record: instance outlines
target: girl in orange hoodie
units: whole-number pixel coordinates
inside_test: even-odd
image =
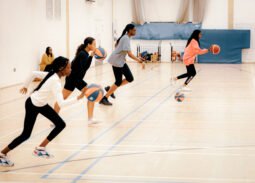
[[[186,66],[187,70],[187,73],[180,75],[173,79],[176,80],[184,78],[187,78],[182,88],[182,91],[191,91],[187,86],[191,80],[195,77],[196,73],[194,62],[197,55],[200,55],[208,53],[210,51],[207,49],[202,49],[199,47],[200,45],[199,39],[202,37],[202,34],[200,30],[194,30],[187,42],[186,47],[184,51],[183,61]],[[211,51],[211,48],[210,49]]]

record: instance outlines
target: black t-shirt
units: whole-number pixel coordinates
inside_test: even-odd
[[[71,64],[71,68],[72,70],[70,75],[68,76],[74,79],[84,80],[83,79],[84,77],[91,64],[92,60],[92,58],[87,52],[82,50],[74,59]]]

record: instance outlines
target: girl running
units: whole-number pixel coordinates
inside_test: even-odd
[[[199,39],[200,40],[202,36],[202,34],[200,30],[194,30],[192,34],[188,40],[186,46],[184,53],[183,60],[184,64],[186,65],[187,73],[181,75],[174,78],[175,81],[179,79],[186,78],[187,78],[181,90],[184,91],[191,91],[187,86],[194,77],[195,77],[196,73],[195,67],[194,64],[196,56],[208,53],[209,50],[207,49],[202,49],[199,47],[200,45]],[[210,49],[211,51],[211,48]]]
[[[127,55],[134,60],[141,64],[143,69],[145,66],[142,59],[135,57],[131,51],[130,40],[131,37],[136,35],[136,29],[134,25],[132,24],[128,24],[123,31],[121,36],[117,41],[115,46],[116,48],[115,49],[109,58],[109,63],[112,64],[113,71],[115,78],[115,82],[110,88],[109,86],[105,88],[107,92],[106,94],[100,102],[100,104],[107,105],[112,105],[112,103],[108,101],[109,96],[110,96],[115,99],[114,93],[117,89],[117,88],[133,81],[134,79],[132,74],[126,62],[126,55]],[[123,74],[125,77],[125,79],[122,79]]]
[[[72,70],[70,75],[66,77],[66,80],[63,92],[64,99],[68,98],[71,95],[75,88],[76,88],[84,93],[87,89],[87,83],[82,79],[86,76],[85,75],[91,64],[93,56],[94,56],[96,48],[96,43],[95,39],[91,37],[87,37],[84,41],[84,43],[79,46],[76,52],[75,58],[72,62],[71,67]],[[87,102],[88,112],[88,123],[90,124],[97,123],[97,121],[93,119],[94,103],[94,102],[89,101]],[[54,107],[54,109],[58,114],[60,110],[60,108],[57,102]]]
[[[84,93],[82,93],[78,96],[68,100],[64,100],[61,90],[61,82],[60,78],[69,75],[71,71],[71,67],[68,59],[63,57],[58,57],[53,61],[52,65],[52,70],[48,73],[46,72],[34,71],[32,76],[27,79],[24,86],[20,91],[23,95],[27,93],[27,89],[29,85],[33,80],[36,77],[43,79],[42,81],[26,101],[25,106],[26,111],[24,123],[24,127],[23,131],[20,136],[16,138],[6,147],[1,151],[0,156],[0,166],[12,166],[15,164],[9,160],[7,156],[8,153],[29,138],[32,132],[38,114],[41,114],[47,118],[54,123],[55,127],[44,141],[37,147],[35,149],[33,153],[34,155],[39,157],[48,158],[52,157],[46,150],[45,148],[48,144],[51,141],[66,127],[65,123],[61,117],[48,105],[48,99],[53,93],[57,100],[59,105],[64,106],[71,104],[79,100],[84,97]]]

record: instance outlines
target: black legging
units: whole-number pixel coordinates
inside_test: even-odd
[[[121,85],[122,81],[122,75],[124,75],[126,80],[129,82],[132,82],[134,79],[132,74],[127,64],[125,63],[123,67],[116,67],[112,66],[115,78],[115,85],[119,87]]]
[[[66,125],[64,121],[62,119],[48,104],[42,107],[37,107],[33,105],[30,97],[26,100],[25,107],[26,111],[24,123],[24,127],[23,131],[20,136],[19,136],[12,141],[8,146],[8,148],[12,150],[13,149],[22,143],[30,137],[37,117],[39,113],[41,114],[50,120],[54,123],[55,127],[48,136],[47,139],[50,141],[54,139],[65,127]]]
[[[176,78],[179,79],[186,78],[187,76],[187,80],[185,81],[185,85],[189,85],[187,84],[195,77],[196,73],[195,67],[194,64],[189,64],[191,65],[186,66],[187,70],[187,73],[181,75]]]

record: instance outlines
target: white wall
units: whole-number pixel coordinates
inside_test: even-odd
[[[246,62],[255,62],[255,11],[254,9],[255,5],[255,1],[245,0],[234,0],[234,28],[239,29],[250,29],[251,31],[251,47],[252,48],[243,50],[243,61]]]
[[[114,6],[113,13],[113,22],[114,30],[116,31],[117,35],[114,35],[118,37],[121,35],[121,34],[123,30],[127,24],[132,22],[133,21],[134,11],[133,4],[133,0],[113,0],[113,8]]]
[[[144,3],[146,20],[150,22],[174,22],[176,21],[180,5],[181,0],[156,0],[158,1],[152,0],[144,0]],[[163,12],[165,13],[162,13]]]
[[[228,0],[207,0],[206,11],[205,9],[205,14],[202,26],[205,29],[227,29],[228,27]]]
[[[146,20],[150,22],[175,22],[177,18],[178,13],[181,0],[144,0],[144,3]],[[228,5],[228,0],[207,0],[206,11],[203,24],[203,28],[217,28],[226,29],[228,25],[228,11],[227,13]],[[114,17],[117,27],[118,33],[122,30],[126,24],[132,22],[134,10],[133,5],[133,0],[114,0],[114,4],[115,6],[114,10],[115,14]]]
[[[179,10],[180,0],[156,0],[158,1],[152,0],[144,0],[145,11],[146,21],[151,22],[175,22],[177,17],[177,14]],[[116,30],[118,38],[121,35],[122,31],[126,25],[127,24],[132,22],[134,18],[134,4],[133,0],[113,0],[114,6],[114,27]]]
[[[39,0],[0,0],[0,20],[1,24],[0,35],[0,46],[1,50],[0,55],[0,63],[2,70],[2,76],[0,80],[0,87],[7,86],[19,83],[23,81],[31,71],[37,69],[42,54],[48,45],[52,46],[55,55],[65,55],[65,12],[63,10],[62,19],[57,21],[53,20],[47,20],[45,10],[46,5],[45,1]],[[65,9],[65,3],[62,3],[62,9]],[[14,72],[13,68],[16,68],[16,72]]]
[[[0,65],[2,69],[0,83],[0,88],[23,82],[30,72],[39,68],[38,64],[47,46],[51,46],[55,56],[66,56],[66,0],[61,0],[61,19],[54,18],[50,19],[46,16],[46,0],[0,0],[0,20],[1,24],[0,35]],[[96,38],[107,51],[109,55],[112,50],[112,0],[97,0],[97,2],[92,4],[84,2],[86,0],[70,0],[70,59],[72,60],[78,45],[82,43],[85,37],[92,36]],[[52,0],[53,4],[57,0]],[[16,72],[14,72],[14,68],[16,68]]]
[[[109,55],[112,50],[112,11],[112,0],[98,0],[94,3],[85,2],[85,0],[74,0],[76,1],[71,0],[70,3],[70,55],[73,60],[76,50],[79,45],[83,43],[84,39],[89,36],[95,37],[98,46],[100,44],[104,48],[105,48]]]

